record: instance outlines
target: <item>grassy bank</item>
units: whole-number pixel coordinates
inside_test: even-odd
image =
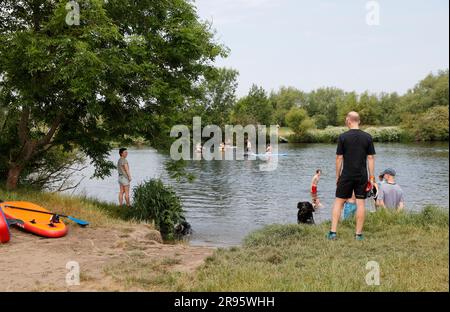
[[[449,291],[449,212],[434,207],[427,207],[420,213],[404,213],[400,214],[384,211],[369,214],[365,228],[366,239],[361,242],[353,240],[354,221],[346,221],[339,227],[339,241],[327,241],[325,235],[329,229],[328,222],[316,226],[294,225],[271,225],[249,235],[242,246],[216,250],[213,256],[207,258],[204,264],[194,272],[180,273],[175,270],[182,261],[196,257],[199,264],[204,259],[195,252],[182,247],[168,254],[156,254],[158,261],[148,256],[156,246],[129,240],[122,252],[128,253],[121,261],[108,264],[103,270],[104,274],[123,290],[163,291]],[[115,206],[84,198],[29,191],[7,192],[0,188],[0,197],[4,200],[22,200],[33,201],[59,213],[66,213],[90,221],[93,227],[109,226],[113,227],[123,225],[132,230],[134,225],[123,219],[123,210]],[[379,286],[368,286],[365,279],[368,272],[366,266],[369,261],[375,261],[379,263],[381,273]],[[106,291],[112,288],[104,285]]]
[[[421,214],[398,214],[386,212],[379,212],[369,215],[366,225],[366,240],[361,242],[353,240],[354,223],[350,221],[344,222],[340,229],[338,241],[326,241],[325,236],[329,228],[329,223],[316,226],[284,225],[275,225],[269,226],[248,236],[243,246],[229,249],[219,249],[193,277],[188,275],[176,275],[166,276],[158,281],[173,290],[190,291],[449,291],[449,251],[448,212],[428,206]],[[365,265],[370,261],[379,262],[381,273],[380,286],[369,286],[364,280],[369,271]]]
[[[93,199],[79,196],[72,196],[55,193],[48,193],[31,190],[22,189],[15,191],[7,191],[1,188],[0,189],[0,199],[4,201],[29,201],[42,206],[49,210],[60,214],[71,215],[75,217],[89,221],[92,226],[107,226],[117,224],[126,224],[126,213],[125,208],[121,208],[116,205],[110,204]]]
[[[397,214],[382,212],[369,215],[366,226],[366,241],[360,242],[353,240],[354,226],[353,222],[345,222],[340,230],[340,239],[336,241],[327,241],[324,236],[329,228],[328,223],[319,226],[275,225],[267,227],[247,237],[243,247],[219,251],[208,262],[197,275],[194,290],[217,291],[383,291],[448,291],[449,287],[449,260],[448,213],[429,207],[420,214]],[[368,261],[378,261],[381,269],[381,286],[369,286],[365,283],[366,265]]]
[[[296,135],[288,128],[281,128],[279,134],[283,137],[288,138],[290,143],[333,143],[337,142],[338,136],[348,130],[346,127],[331,127],[331,126],[324,129],[315,129],[307,131],[307,133],[301,136]],[[412,136],[405,130],[399,127],[374,127],[370,126],[368,127],[363,127],[362,129],[372,135],[375,142],[410,142],[414,140]]]

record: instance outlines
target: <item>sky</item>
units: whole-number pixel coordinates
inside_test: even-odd
[[[305,91],[309,91],[322,87],[337,87],[348,91],[393,92],[404,93],[431,72],[435,73],[440,69],[447,69],[449,65],[449,0],[380,0],[376,1],[356,0],[195,0],[195,5],[202,20],[211,22],[216,32],[216,40],[229,48],[231,52],[228,58],[216,60],[216,66],[234,68],[240,72],[239,81],[238,96],[246,95],[252,84],[264,87],[267,91],[277,90],[282,86],[292,86]]]

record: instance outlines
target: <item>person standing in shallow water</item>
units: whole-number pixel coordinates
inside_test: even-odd
[[[318,196],[318,186],[322,172],[322,170],[321,169],[317,169],[315,174],[311,182],[311,194],[314,208],[316,209],[321,208],[323,207]]]
[[[123,204],[123,197],[125,197],[126,204],[129,208],[130,204],[130,198],[129,194],[130,188],[130,184],[132,179],[131,177],[129,165],[127,160],[128,152],[126,148],[120,148],[119,153],[120,157],[117,164],[118,176],[119,188],[120,186],[119,195],[119,205],[122,206]]]

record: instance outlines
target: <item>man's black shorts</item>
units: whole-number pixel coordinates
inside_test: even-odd
[[[336,198],[347,199],[351,198],[354,190],[357,199],[367,199],[367,194],[366,189],[368,181],[368,176],[356,177],[356,178],[341,176],[339,179],[337,185],[336,194]]]

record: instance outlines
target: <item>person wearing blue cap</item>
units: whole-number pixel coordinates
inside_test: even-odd
[[[395,179],[396,175],[396,171],[392,168],[388,168],[382,172],[383,177],[385,182],[380,184],[380,188],[379,193],[377,198],[377,202],[378,206],[382,208],[395,209],[398,211],[404,210],[404,197],[402,188],[397,184]]]

